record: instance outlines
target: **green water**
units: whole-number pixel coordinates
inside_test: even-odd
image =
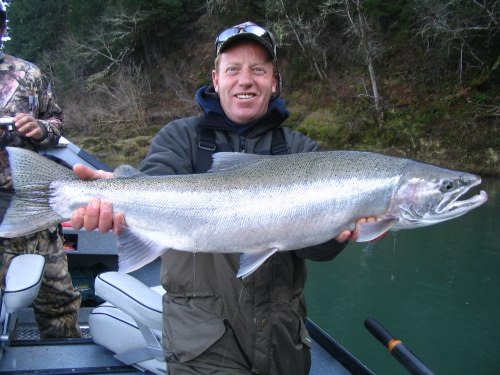
[[[462,217],[430,227],[397,232],[396,236],[390,235],[377,243],[371,251],[365,251],[366,244],[351,244],[332,262],[321,263],[309,262],[309,275],[306,290],[309,316],[377,374],[409,374],[363,326],[366,317],[373,317],[383,324],[393,335],[401,340],[436,374],[500,375],[500,179],[491,179],[483,182],[481,188],[487,191],[489,199],[486,204]]]

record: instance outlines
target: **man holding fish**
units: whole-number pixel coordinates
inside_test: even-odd
[[[281,126],[289,114],[280,98],[281,80],[276,59],[276,44],[270,31],[247,21],[224,31],[215,39],[216,56],[211,85],[199,89],[195,95],[203,115],[172,121],[156,135],[146,158],[140,165],[141,172],[119,167],[113,174],[74,166],[74,174],[63,167],[52,165],[35,154],[8,149],[15,176],[15,189],[21,193],[0,226],[0,235],[13,236],[27,230],[17,224],[29,215],[33,230],[71,217],[74,229],[113,231],[119,236],[119,269],[128,273],[162,255],[162,284],[166,291],[163,301],[163,343],[169,374],[308,374],[310,367],[310,339],[304,324],[306,313],[304,290],[306,275],[305,259],[330,261],[345,247],[347,240],[370,241],[390,230],[427,226],[458,217],[483,204],[488,198],[484,191],[468,199],[459,199],[480,183],[480,177],[406,159],[359,151],[319,152],[318,144],[302,134]],[[47,174],[37,190],[22,182],[31,180],[24,171],[43,164]]]
[[[340,233],[332,233],[330,241],[317,246],[299,250],[275,253],[246,278],[235,277],[241,261],[238,253],[194,253],[169,250],[162,257],[162,284],[167,291],[164,298],[163,344],[170,374],[308,374],[310,366],[310,349],[311,341],[305,328],[306,306],[303,293],[306,276],[305,259],[331,260],[345,247],[347,240],[357,236],[357,231],[344,230]],[[203,111],[203,115],[171,122],[156,135],[146,158],[140,165],[140,170],[149,175],[188,174],[206,172],[212,161],[212,152],[229,151],[256,154],[281,154],[319,151],[319,144],[302,134],[280,126],[289,116],[283,100],[279,98],[281,87],[281,77],[278,70],[275,39],[270,31],[249,21],[223,31],[217,38],[215,68],[212,73],[213,84],[199,89],[195,98]],[[114,212],[110,202],[92,199],[87,207],[74,211],[72,219],[73,227],[119,232],[124,228],[126,219],[121,213]],[[92,171],[82,166],[75,166],[74,171],[81,179],[112,178],[113,174],[102,171]]]

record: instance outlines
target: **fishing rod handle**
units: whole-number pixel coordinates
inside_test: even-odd
[[[417,357],[399,340],[394,338],[380,323],[373,318],[369,318],[365,320],[364,324],[368,331],[389,350],[389,351],[412,375],[434,375],[434,372],[431,370]]]
[[[376,320],[373,318],[367,318],[364,323],[364,324],[366,328],[378,341],[382,343],[383,346],[387,347],[388,343],[392,340],[393,340],[393,336]]]
[[[417,357],[402,343],[398,343],[390,352],[412,375],[435,375],[433,371],[431,370]]]

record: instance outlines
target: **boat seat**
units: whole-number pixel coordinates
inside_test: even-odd
[[[106,302],[93,309],[89,317],[89,326],[91,334],[95,343],[105,347],[115,353],[114,357],[127,365],[131,365],[143,371],[146,370],[156,374],[166,374],[166,366],[161,345],[162,323],[162,296],[165,291],[161,286],[150,288],[135,278],[127,274],[112,271],[99,274],[95,281],[95,293]]]
[[[0,358],[2,355],[5,343],[9,341],[15,325],[18,311],[22,309],[30,306],[37,296],[41,285],[45,264],[45,260],[43,256],[36,254],[22,254],[13,258],[5,276],[5,287],[1,290],[0,321],[0,328],[1,334],[0,339],[1,343],[0,352]]]
[[[37,297],[41,284],[45,262],[44,256],[36,254],[23,254],[13,258],[6,274],[5,287],[2,291],[3,301],[3,306],[6,313],[12,313],[26,307],[30,306],[33,300]]]

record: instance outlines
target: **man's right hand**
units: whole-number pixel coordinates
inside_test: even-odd
[[[125,225],[125,219],[122,213],[113,213],[113,210],[111,202],[105,201],[101,201],[97,198],[90,201],[86,207],[81,207],[72,212],[71,222],[73,229],[77,230],[84,228],[89,231],[97,229],[102,232],[107,232],[112,229],[115,234],[118,234]],[[89,180],[105,178],[114,178],[113,173],[100,170],[93,170],[80,164],[77,164],[72,168],[76,176],[83,180]]]

